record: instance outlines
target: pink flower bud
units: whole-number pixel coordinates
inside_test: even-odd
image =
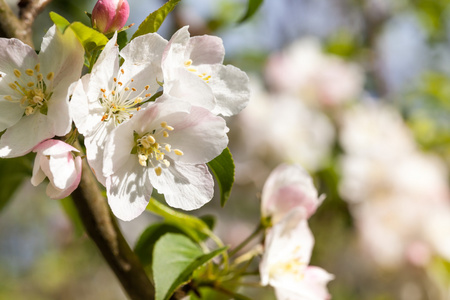
[[[107,34],[121,29],[125,24],[129,16],[129,5],[127,0],[98,0],[92,12],[92,26],[101,32]]]
[[[70,195],[77,187],[81,178],[81,173],[82,161],[80,156],[74,157],[73,152],[79,152],[78,150],[62,141],[50,139],[42,142],[32,150],[37,153],[34,164],[33,170],[33,174],[31,179],[31,183],[36,186],[42,182],[46,177],[50,180],[46,190],[47,195],[53,199],[61,199]]]

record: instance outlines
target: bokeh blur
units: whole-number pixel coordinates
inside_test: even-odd
[[[236,245],[254,230],[260,217],[260,195],[263,185],[271,170],[282,162],[302,164],[312,175],[320,194],[327,197],[309,222],[316,241],[311,262],[336,276],[328,288],[334,300],[450,300],[450,193],[449,180],[450,156],[450,0],[266,0],[254,16],[243,23],[239,22],[246,10],[247,0],[183,0],[165,22],[159,33],[167,39],[181,26],[190,25],[191,35],[212,34],[222,37],[226,50],[226,62],[245,70],[250,78],[252,93],[250,104],[242,113],[227,120],[230,128],[230,148],[236,164],[236,182],[230,199],[223,209],[216,198],[194,214],[214,214],[218,219],[216,232],[227,244]],[[117,281],[80,225],[70,200],[54,201],[47,198],[43,186],[35,188],[29,182],[33,157],[0,161],[0,210],[0,299],[126,299]],[[89,21],[83,11],[92,11],[95,1],[78,0],[66,1],[53,0],[37,20],[34,27],[36,46],[52,23],[47,12],[54,11],[72,21]],[[140,24],[150,12],[165,3],[157,0],[130,0],[130,23]],[[133,221],[120,224],[131,246],[155,217],[146,214]],[[274,299],[273,293],[265,288],[261,294],[250,288],[245,292],[257,299]],[[10,168],[19,169],[25,176],[9,177]],[[129,29],[128,37],[136,30],[137,25]]]

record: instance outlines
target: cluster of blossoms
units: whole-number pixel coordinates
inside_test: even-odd
[[[342,178],[339,188],[340,193],[347,202],[354,218],[356,227],[360,233],[363,246],[374,262],[384,268],[393,269],[408,263],[421,267],[427,266],[434,255],[450,260],[450,254],[447,237],[450,231],[450,191],[447,180],[448,174],[444,163],[437,156],[423,153],[417,148],[411,132],[404,122],[400,114],[391,106],[373,101],[365,101],[342,114],[340,140],[344,153],[340,159]]]
[[[76,149],[61,140],[72,130],[72,121],[84,138],[87,160],[96,177],[106,188],[109,203],[114,214],[122,220],[132,220],[144,211],[154,187],[164,196],[169,205],[187,210],[197,209],[212,199],[214,188],[214,181],[206,165],[226,148],[228,143],[226,122],[222,117],[236,114],[246,106],[249,97],[248,76],[236,67],[223,65],[224,48],[220,39],[213,36],[190,37],[187,26],[182,28],[168,41],[155,33],[142,35],[132,40],[119,52],[116,32],[106,45],[89,73],[80,78],[84,60],[84,49],[70,27],[63,34],[53,25],[44,38],[39,55],[30,47],[15,39],[0,39],[0,44],[4,50],[0,55],[0,77],[1,105],[0,130],[6,130],[0,140],[0,157],[18,157],[33,151],[38,153],[32,179],[33,184],[39,184],[47,176],[50,181],[47,192],[50,197],[58,199],[68,196],[80,182],[81,160]],[[102,10],[94,10],[93,15],[98,14],[94,26],[109,32],[120,20],[102,20]]]
[[[265,243],[265,250],[260,264],[261,284],[274,286],[278,300],[300,299],[317,300],[325,300],[331,298],[326,289],[326,284],[335,277],[319,267],[309,265],[314,242],[314,238],[308,226],[308,219],[316,210],[323,200],[323,196],[319,197],[312,180],[308,173],[298,165],[290,165],[282,164],[271,173],[264,186],[262,193],[262,217],[273,225],[267,232]]]

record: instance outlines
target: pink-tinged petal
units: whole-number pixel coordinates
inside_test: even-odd
[[[171,206],[175,208],[179,208],[185,210],[193,210],[201,207],[212,199],[214,192],[214,181],[206,165],[202,164],[197,165],[177,164],[172,163],[169,167],[163,169],[161,175],[157,176],[153,170],[149,170],[149,178],[153,185],[158,191],[158,193],[164,194],[166,202]]]
[[[21,156],[29,152],[42,141],[54,137],[54,125],[48,117],[39,113],[37,113],[32,115],[23,117],[21,121],[6,130],[0,140],[0,157],[16,157]]]
[[[298,165],[281,164],[270,174],[263,188],[262,195],[261,212],[263,217],[271,217],[274,224],[283,219],[293,208],[300,207],[305,210],[308,218],[314,213],[322,201],[318,196],[317,190],[314,186],[312,179],[305,169]]]
[[[212,91],[215,97],[216,103],[213,113],[228,116],[234,115],[238,113],[246,107],[250,98],[249,79],[245,72],[231,65],[222,65],[218,64],[207,68],[206,69],[211,78],[208,80],[208,84]],[[199,67],[199,73],[203,72],[201,67]]]
[[[172,152],[168,154],[172,159],[185,163],[196,164],[209,162],[220,154],[227,146],[228,142],[228,138],[226,134],[228,130],[224,119],[213,114],[206,109],[200,107],[192,106],[190,113],[181,118],[172,118],[169,115],[165,121],[175,129],[169,133],[169,137],[165,140],[173,147],[182,150],[184,154],[181,156],[177,156]]]
[[[0,132],[12,126],[18,122],[22,117],[24,113],[24,109],[17,103],[15,103],[11,102],[3,99],[4,95],[0,95],[0,112],[2,112],[0,115]]]
[[[146,174],[146,168],[142,167],[134,157],[130,157],[130,159],[114,174],[107,178],[106,183],[108,201],[112,211],[116,217],[125,221],[129,221],[139,216],[145,210],[152,193],[152,186]]]
[[[222,39],[215,36],[205,35],[203,36],[198,36],[190,38],[189,42],[186,49],[186,56],[192,60],[192,65],[209,64],[222,64],[225,54],[225,50],[223,44]]]
[[[177,68],[172,70],[172,77],[165,77],[164,88],[164,93],[173,97],[175,97],[188,102],[193,105],[203,107],[209,110],[213,110],[216,106],[216,102],[212,91],[210,87],[194,73],[190,72],[183,68]]]
[[[33,69],[38,62],[38,58],[36,52],[29,46],[17,39],[11,38],[13,39],[0,38],[0,49],[3,49],[0,52],[0,73],[4,74],[8,77],[14,78],[14,69],[18,69],[21,71],[29,68]],[[4,91],[0,92],[3,94]]]
[[[62,190],[61,190],[57,188],[50,182],[47,187],[46,192],[47,194],[50,198],[55,200],[62,199],[69,196],[78,186],[81,178],[82,160],[80,156],[76,156],[74,163],[76,176],[72,177],[73,179],[72,183],[66,188]]]
[[[299,208],[293,210],[280,222],[271,228],[266,237],[264,254],[260,264],[260,269],[261,281],[263,285],[269,284],[273,286],[283,284],[290,285],[301,280],[306,269],[309,263],[314,242],[314,238],[309,228],[304,210]]]
[[[77,176],[75,168],[73,156],[71,152],[67,152],[64,154],[54,155],[50,155],[48,164],[49,164],[50,173],[47,176],[54,186],[59,189],[64,190],[71,186],[71,185]]]
[[[36,186],[43,182],[43,181],[46,177],[45,173],[42,170],[40,166],[40,163],[42,155],[41,154],[37,154],[34,161],[33,169],[32,173],[31,182],[34,186]]]
[[[97,29],[103,33],[108,33],[113,32],[121,29],[125,25],[127,20],[129,16],[129,3],[125,0],[99,0],[94,7],[92,14],[92,23],[93,27]]]
[[[68,152],[79,152],[79,150],[72,146],[60,140],[50,139],[42,142],[33,149],[33,152],[42,152],[43,155],[59,155],[64,154]]]

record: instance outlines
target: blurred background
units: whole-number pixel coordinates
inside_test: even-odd
[[[372,299],[377,300],[450,300],[450,192],[449,183],[450,149],[450,0],[266,0],[254,16],[243,23],[239,22],[246,13],[246,0],[182,0],[158,32],[167,39],[181,26],[190,25],[191,35],[214,34],[223,39],[227,54],[225,63],[235,65],[248,73],[252,91],[250,105],[238,115],[227,120],[230,128],[230,149],[236,162],[236,182],[229,201],[223,209],[216,198],[194,214],[214,214],[218,219],[216,232],[227,244],[236,245],[254,230],[259,219],[260,192],[271,170],[283,162],[300,164],[310,172],[320,193],[327,197],[309,223],[316,239],[311,265],[321,266],[336,277],[328,286],[333,299],[346,300]],[[69,199],[54,202],[46,197],[44,185],[34,188],[29,181],[34,157],[0,160],[0,299],[126,299],[116,279],[82,229]],[[43,35],[52,24],[47,12],[54,11],[72,21],[89,22],[83,11],[91,11],[96,1],[53,1],[35,22],[35,44],[39,45]],[[139,24],[152,11],[162,5],[165,1],[145,0],[130,0],[131,13],[129,23]],[[132,247],[143,230],[156,219],[148,213],[130,222],[120,224]],[[254,299],[275,299],[268,288],[260,295],[255,288],[244,291]],[[129,38],[138,25],[127,30]]]

